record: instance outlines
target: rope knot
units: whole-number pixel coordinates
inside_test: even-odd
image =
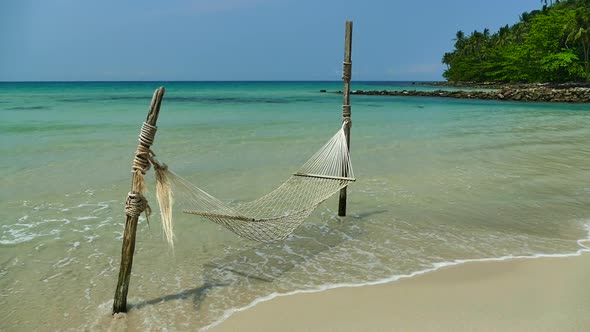
[[[132,169],[132,173],[140,173],[144,176],[150,168],[149,153],[149,149],[141,144],[139,144],[135,155],[133,160]]]
[[[153,165],[155,170],[158,171],[164,171],[168,170],[168,168],[167,164],[163,163],[156,159],[156,156],[154,152],[150,150],[148,157],[149,162]]]
[[[126,201],[125,210],[126,215],[130,217],[139,217],[145,210],[146,214],[146,219],[151,213],[151,209],[146,198],[140,193],[136,192],[129,192],[128,197]]]
[[[352,121],[350,116],[346,117],[344,117],[343,120],[343,126],[348,126],[350,129],[352,126]]]
[[[343,125],[347,125],[350,129],[352,127],[351,114],[351,106],[349,105],[342,105],[343,124]]]
[[[150,167],[150,156],[151,152],[149,148],[153,144],[155,137],[157,127],[144,122],[141,128],[139,138],[139,142],[133,162],[132,167],[132,173],[140,173],[145,176]]]

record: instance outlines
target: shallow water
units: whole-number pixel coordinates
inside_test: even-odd
[[[147,83],[0,83],[0,179],[0,330],[127,330],[166,329],[173,330],[195,330],[217,323],[233,311],[277,294],[377,282],[461,260],[554,254],[573,254],[581,248],[577,240],[588,237],[590,221],[590,152],[589,111],[587,105],[516,103],[408,97],[353,96],[352,158],[357,180],[349,189],[349,217],[337,218],[335,197],[326,202],[287,241],[265,245],[244,240],[217,225],[193,216],[176,215],[176,246],[172,252],[163,239],[158,215],[140,223],[129,296],[130,313],[114,321],[109,314],[117,276],[124,218],[123,205],[130,183],[130,165],[139,127],[144,120],[153,90],[163,84],[166,88],[154,150],[173,170],[226,202],[235,203],[255,199],[280,184],[340,127],[341,95],[318,93],[320,89],[337,90],[342,88],[338,82],[219,82],[215,83],[163,82]],[[413,88],[409,83],[353,83],[354,90]]]

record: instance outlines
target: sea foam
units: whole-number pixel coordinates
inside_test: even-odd
[[[471,259],[459,259],[451,261],[432,263],[432,267],[420,270],[407,274],[394,275],[389,277],[376,280],[358,283],[338,283],[326,284],[309,289],[292,291],[283,293],[274,292],[266,296],[260,297],[254,300],[247,305],[236,308],[227,309],[219,319],[206,326],[199,329],[199,331],[205,331],[222,323],[235,313],[247,310],[261,303],[266,302],[279,297],[289,296],[299,294],[315,293],[338,288],[348,288],[378,285],[394,282],[402,279],[406,279],[433,272],[445,267],[449,267],[471,262],[495,262],[518,259],[557,258],[581,256],[584,252],[590,252],[590,223],[583,225],[583,228],[587,233],[585,238],[579,239],[576,242],[580,248],[574,252],[568,253],[558,253],[552,254],[542,253],[530,255],[507,255],[499,257],[495,257]]]

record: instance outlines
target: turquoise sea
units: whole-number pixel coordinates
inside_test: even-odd
[[[172,251],[164,240],[157,212],[149,221],[140,220],[129,298],[130,312],[114,320],[110,313],[118,273],[124,218],[124,201],[130,188],[130,168],[139,129],[146,116],[152,93],[158,86],[166,86],[154,151],[172,170],[231,205],[257,198],[278,186],[340,128],[342,95],[318,92],[341,90],[341,82],[89,82],[81,83],[0,83],[0,331],[67,330],[197,330],[214,326],[234,312],[279,295],[377,283],[463,261],[487,259],[509,259],[516,256],[573,255],[585,249],[579,241],[590,237],[590,110],[588,105],[504,102],[411,97],[352,96],[351,156],[357,181],[349,189],[348,217],[337,218],[337,198],[328,199],[288,240],[265,245],[240,238],[220,226],[194,216],[175,214],[176,245]],[[352,89],[436,89],[404,82],[353,82]],[[153,173],[148,173],[149,199],[156,210]]]

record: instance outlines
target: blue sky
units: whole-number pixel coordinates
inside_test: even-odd
[[[493,32],[503,25],[515,23],[522,12],[541,8],[540,0],[498,0],[494,1],[472,0],[443,1],[347,0],[181,0],[175,1],[135,0],[0,0],[0,81],[76,80],[340,80],[345,20],[354,20],[353,47],[353,80],[441,80],[444,67],[440,61],[443,53],[452,50],[454,34],[459,29],[467,33],[488,27]]]

